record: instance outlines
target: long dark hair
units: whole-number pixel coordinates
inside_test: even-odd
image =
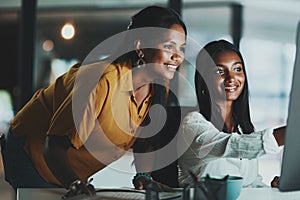
[[[153,34],[149,33],[145,34],[139,34],[139,28],[161,28],[170,29],[174,25],[180,25],[183,29],[187,36],[187,30],[185,24],[180,17],[177,12],[172,9],[153,5],[145,8],[133,15],[129,24],[127,28],[129,30],[125,37],[124,41],[121,45],[124,51],[124,47],[128,46],[128,51],[125,50],[126,53],[114,61],[114,63],[118,63],[127,62],[131,63],[132,67],[136,67],[135,63],[137,62],[138,58],[136,51],[132,49],[134,42],[139,39],[143,40],[156,39],[158,38],[160,33]],[[162,106],[166,109],[167,108],[168,98],[167,81],[164,81],[159,84],[152,84],[154,92],[151,105],[158,104]],[[134,146],[134,152],[144,152],[150,149],[151,150],[158,148],[160,142],[164,134],[159,133],[154,136],[144,139],[138,139]],[[151,123],[152,124],[161,124],[156,126],[161,126],[162,121],[160,118],[162,115],[158,113],[151,120],[148,114],[141,126],[146,126]],[[132,30],[135,30],[133,35]]]
[[[238,125],[240,126],[244,134],[249,134],[254,131],[254,127],[250,117],[249,100],[249,92],[248,81],[243,58],[238,48],[229,42],[225,40],[217,40],[219,41],[214,41],[207,44],[204,47],[199,53],[197,57],[196,64],[197,69],[195,76],[195,85],[198,103],[199,111],[206,119],[210,121],[220,129],[225,132],[227,132],[223,119],[221,126],[215,124],[220,122],[221,116],[219,112],[212,111],[212,107],[216,105],[212,101],[206,81],[205,75],[210,67],[215,66],[214,61],[216,55],[221,52],[228,51],[233,51],[239,56],[244,67],[245,82],[243,90],[241,94],[238,99],[233,102],[233,115],[235,122],[235,131]]]
[[[129,30],[147,27],[155,27],[168,29],[175,25],[179,25],[183,28],[186,37],[187,33],[186,26],[179,16],[173,9],[156,6],[149,6],[139,12],[133,16],[131,21],[128,27],[128,31]],[[163,127],[163,129],[158,133],[151,137],[144,138],[137,138],[132,150],[136,153],[150,152],[158,149],[167,144],[175,131],[167,129],[169,123],[175,123],[170,121],[170,117],[168,116],[167,117],[165,124],[161,124],[165,121],[162,119],[163,113],[156,113],[154,117],[152,115],[150,120],[149,113],[141,126],[154,125],[154,123],[156,127]],[[168,115],[168,108],[167,106],[168,96],[172,95],[172,91],[167,92],[167,85],[163,84],[153,84],[154,88],[154,94],[152,98],[152,105],[157,104],[163,106]],[[138,59],[137,55],[135,51],[130,51],[122,57],[116,61],[125,61],[130,59],[131,63],[135,63]],[[141,39],[131,35],[127,35],[126,42],[133,43],[133,41],[137,39]],[[157,39],[160,35],[148,33],[140,37],[147,37]],[[175,126],[172,126],[172,128],[180,124],[179,119]],[[153,158],[149,158],[149,162],[151,163],[150,159],[154,159],[157,157]],[[155,177],[154,172],[152,175]],[[146,132],[141,134],[147,134]],[[179,113],[178,117],[180,118]],[[134,65],[131,67],[135,67]]]

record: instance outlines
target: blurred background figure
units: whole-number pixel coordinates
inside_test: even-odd
[[[9,127],[9,123],[10,121],[13,117],[14,116],[13,107],[11,96],[9,92],[5,90],[0,90],[0,103],[1,101],[0,108],[0,132],[5,133],[7,133]]]

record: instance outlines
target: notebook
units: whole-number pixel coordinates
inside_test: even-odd
[[[129,188],[107,188],[102,189],[97,189],[96,192],[96,196],[91,196],[91,197],[84,195],[79,195],[69,199],[67,200],[145,200],[146,198],[146,191],[144,190],[137,190]],[[165,200],[169,199],[176,200],[181,200],[182,192],[183,191],[179,189],[173,192],[159,192],[158,194],[159,200]]]

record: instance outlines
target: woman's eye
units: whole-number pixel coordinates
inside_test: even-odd
[[[234,71],[239,72],[243,71],[242,70],[242,67],[238,66],[240,67],[236,67],[235,66]]]
[[[217,69],[215,72],[215,73],[220,75],[224,74],[224,70],[220,69]]]
[[[164,45],[164,49],[165,48],[169,50],[172,50],[173,48],[173,46],[171,45]]]
[[[179,48],[181,52],[185,52],[185,47],[181,47]]]

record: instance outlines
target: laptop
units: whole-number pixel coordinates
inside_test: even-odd
[[[290,95],[288,115],[286,132],[284,144],[283,161],[282,159],[281,174],[279,184],[279,191],[293,191],[300,190],[300,21],[298,24],[296,38],[296,56],[295,60],[293,76],[292,87]]]

